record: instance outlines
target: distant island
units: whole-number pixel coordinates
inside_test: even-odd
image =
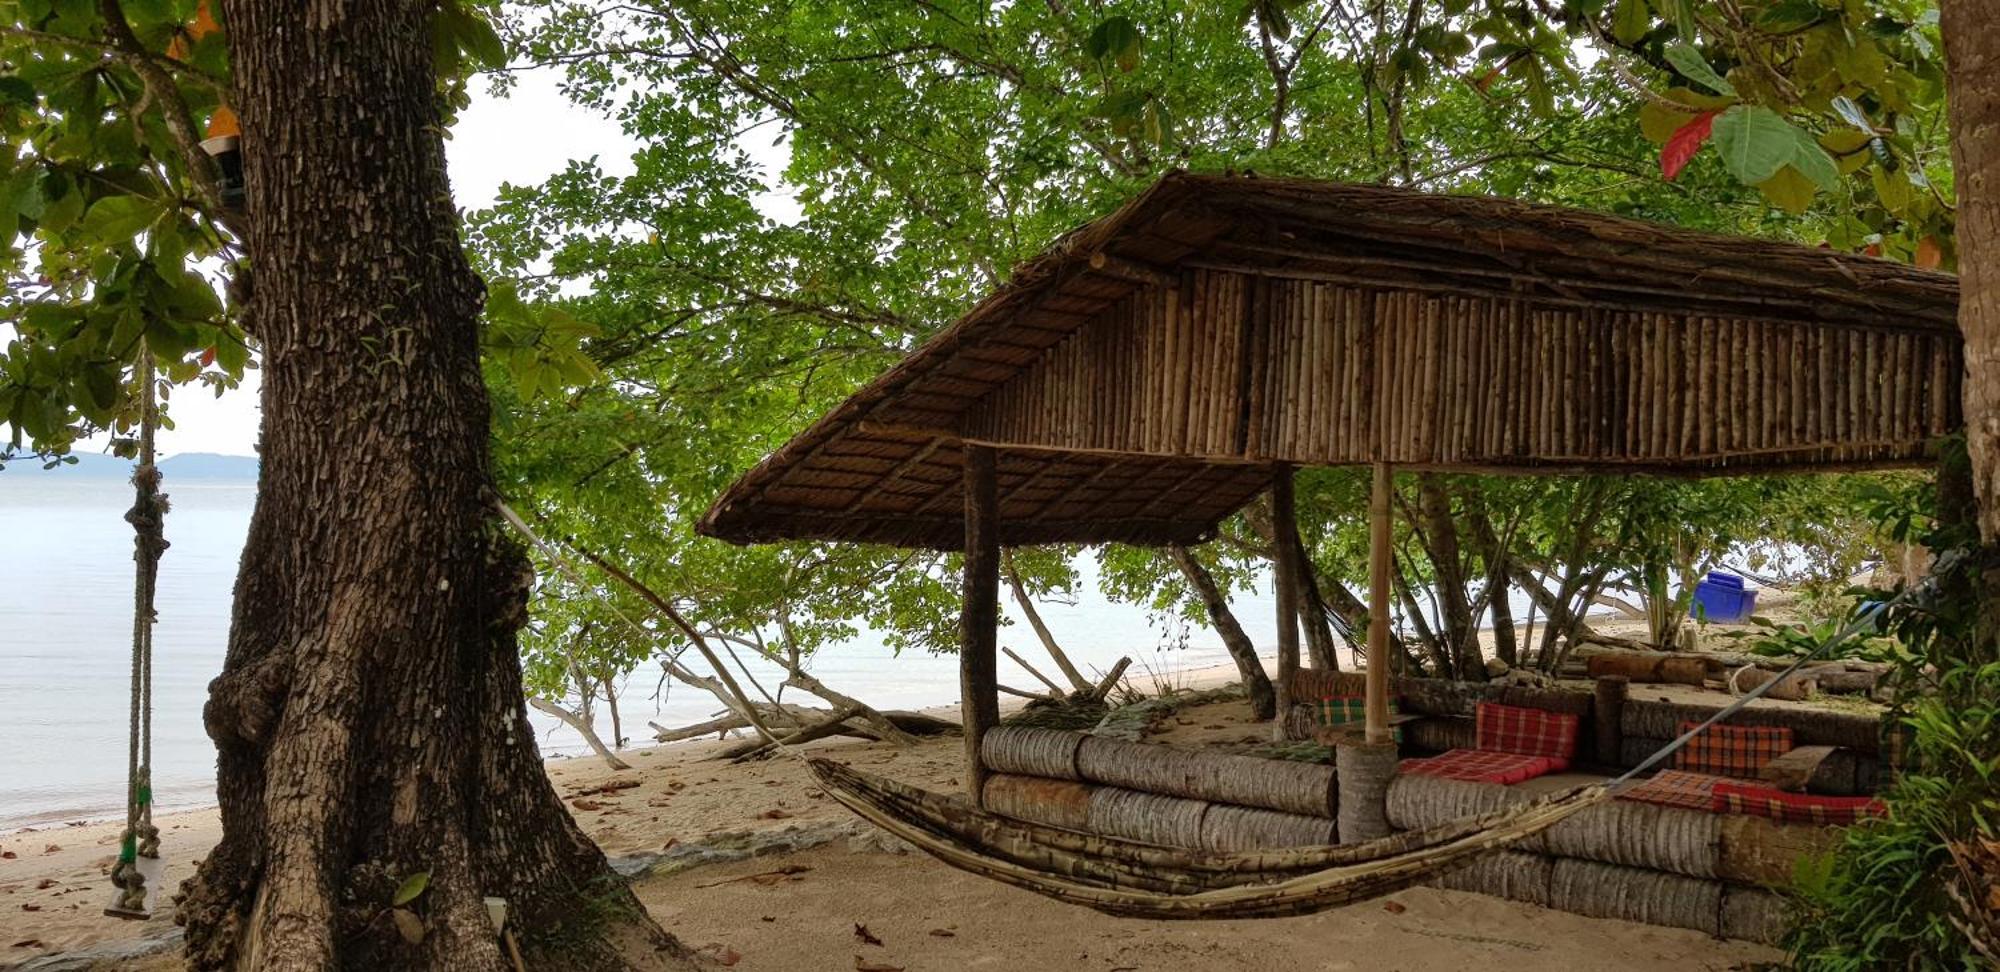
[[[223,482],[255,484],[260,461],[255,457],[200,453],[182,453],[161,460],[158,467],[167,482]],[[23,474],[68,477],[78,479],[129,479],[133,462],[100,453],[75,453],[75,463],[66,462],[45,470],[42,462],[31,456],[8,460],[0,475]]]

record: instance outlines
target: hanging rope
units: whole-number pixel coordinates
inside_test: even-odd
[[[141,404],[138,463],[132,477],[136,501],[125,517],[134,530],[135,579],[133,617],[127,817],[117,863],[110,876],[120,892],[106,914],[130,918],[148,918],[148,885],[139,861],[159,859],[159,832],[152,822],[151,751],[153,630],[156,619],[155,602],[159,559],[169,545],[164,536],[164,518],[169,506],[159,489],[160,475],[156,465],[155,434],[158,421],[154,360],[149,350],[142,347],[140,364]]]

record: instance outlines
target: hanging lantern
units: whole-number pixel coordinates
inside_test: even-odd
[[[201,147],[216,162],[223,205],[232,209],[240,208],[244,203],[245,193],[240,145],[240,126],[238,118],[231,108],[224,104],[218,105],[208,120]],[[208,0],[201,0],[197,8],[195,20],[187,29],[185,37],[175,37],[167,51],[170,57],[181,58],[187,57],[189,40],[197,41],[222,29],[212,15]]]

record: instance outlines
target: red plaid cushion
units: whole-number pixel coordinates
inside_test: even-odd
[[[1455,780],[1510,785],[1567,768],[1567,762],[1553,757],[1470,749],[1456,749],[1437,757],[1408,759],[1401,762],[1399,771],[1405,774],[1423,775]]]
[[[1886,809],[1878,799],[1871,797],[1838,797],[1786,792],[1762,786],[1725,780],[1714,785],[1713,808],[1716,812],[1758,815],[1784,822],[1842,826],[1854,824],[1863,818],[1883,814]]]
[[[1727,781],[1727,777],[1676,770],[1662,770],[1649,779],[1620,793],[1619,798],[1695,810],[1709,811],[1714,808],[1714,789],[1718,783]]]
[[[1476,748],[1480,750],[1557,758],[1566,767],[1576,752],[1580,718],[1574,715],[1555,713],[1537,709],[1481,702],[1476,708]]]
[[[1696,736],[1673,755],[1672,768],[1740,778],[1755,778],[1769,761],[1793,748],[1792,731],[1788,728],[1715,725]],[[1682,735],[1695,728],[1699,723],[1685,720],[1678,727]]]

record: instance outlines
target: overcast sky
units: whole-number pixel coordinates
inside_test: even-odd
[[[548,70],[520,72],[519,82],[506,98],[494,98],[475,83],[471,106],[462,115],[447,146],[454,195],[461,209],[480,209],[493,202],[501,184],[532,185],[561,170],[570,159],[597,156],[604,171],[611,174],[628,174],[634,145],[612,120],[571,105],[557,89],[558,73]],[[177,428],[159,432],[162,453],[205,452],[252,456],[258,436],[257,372],[252,371],[240,388],[218,399],[192,388],[173,399],[169,408]]]

